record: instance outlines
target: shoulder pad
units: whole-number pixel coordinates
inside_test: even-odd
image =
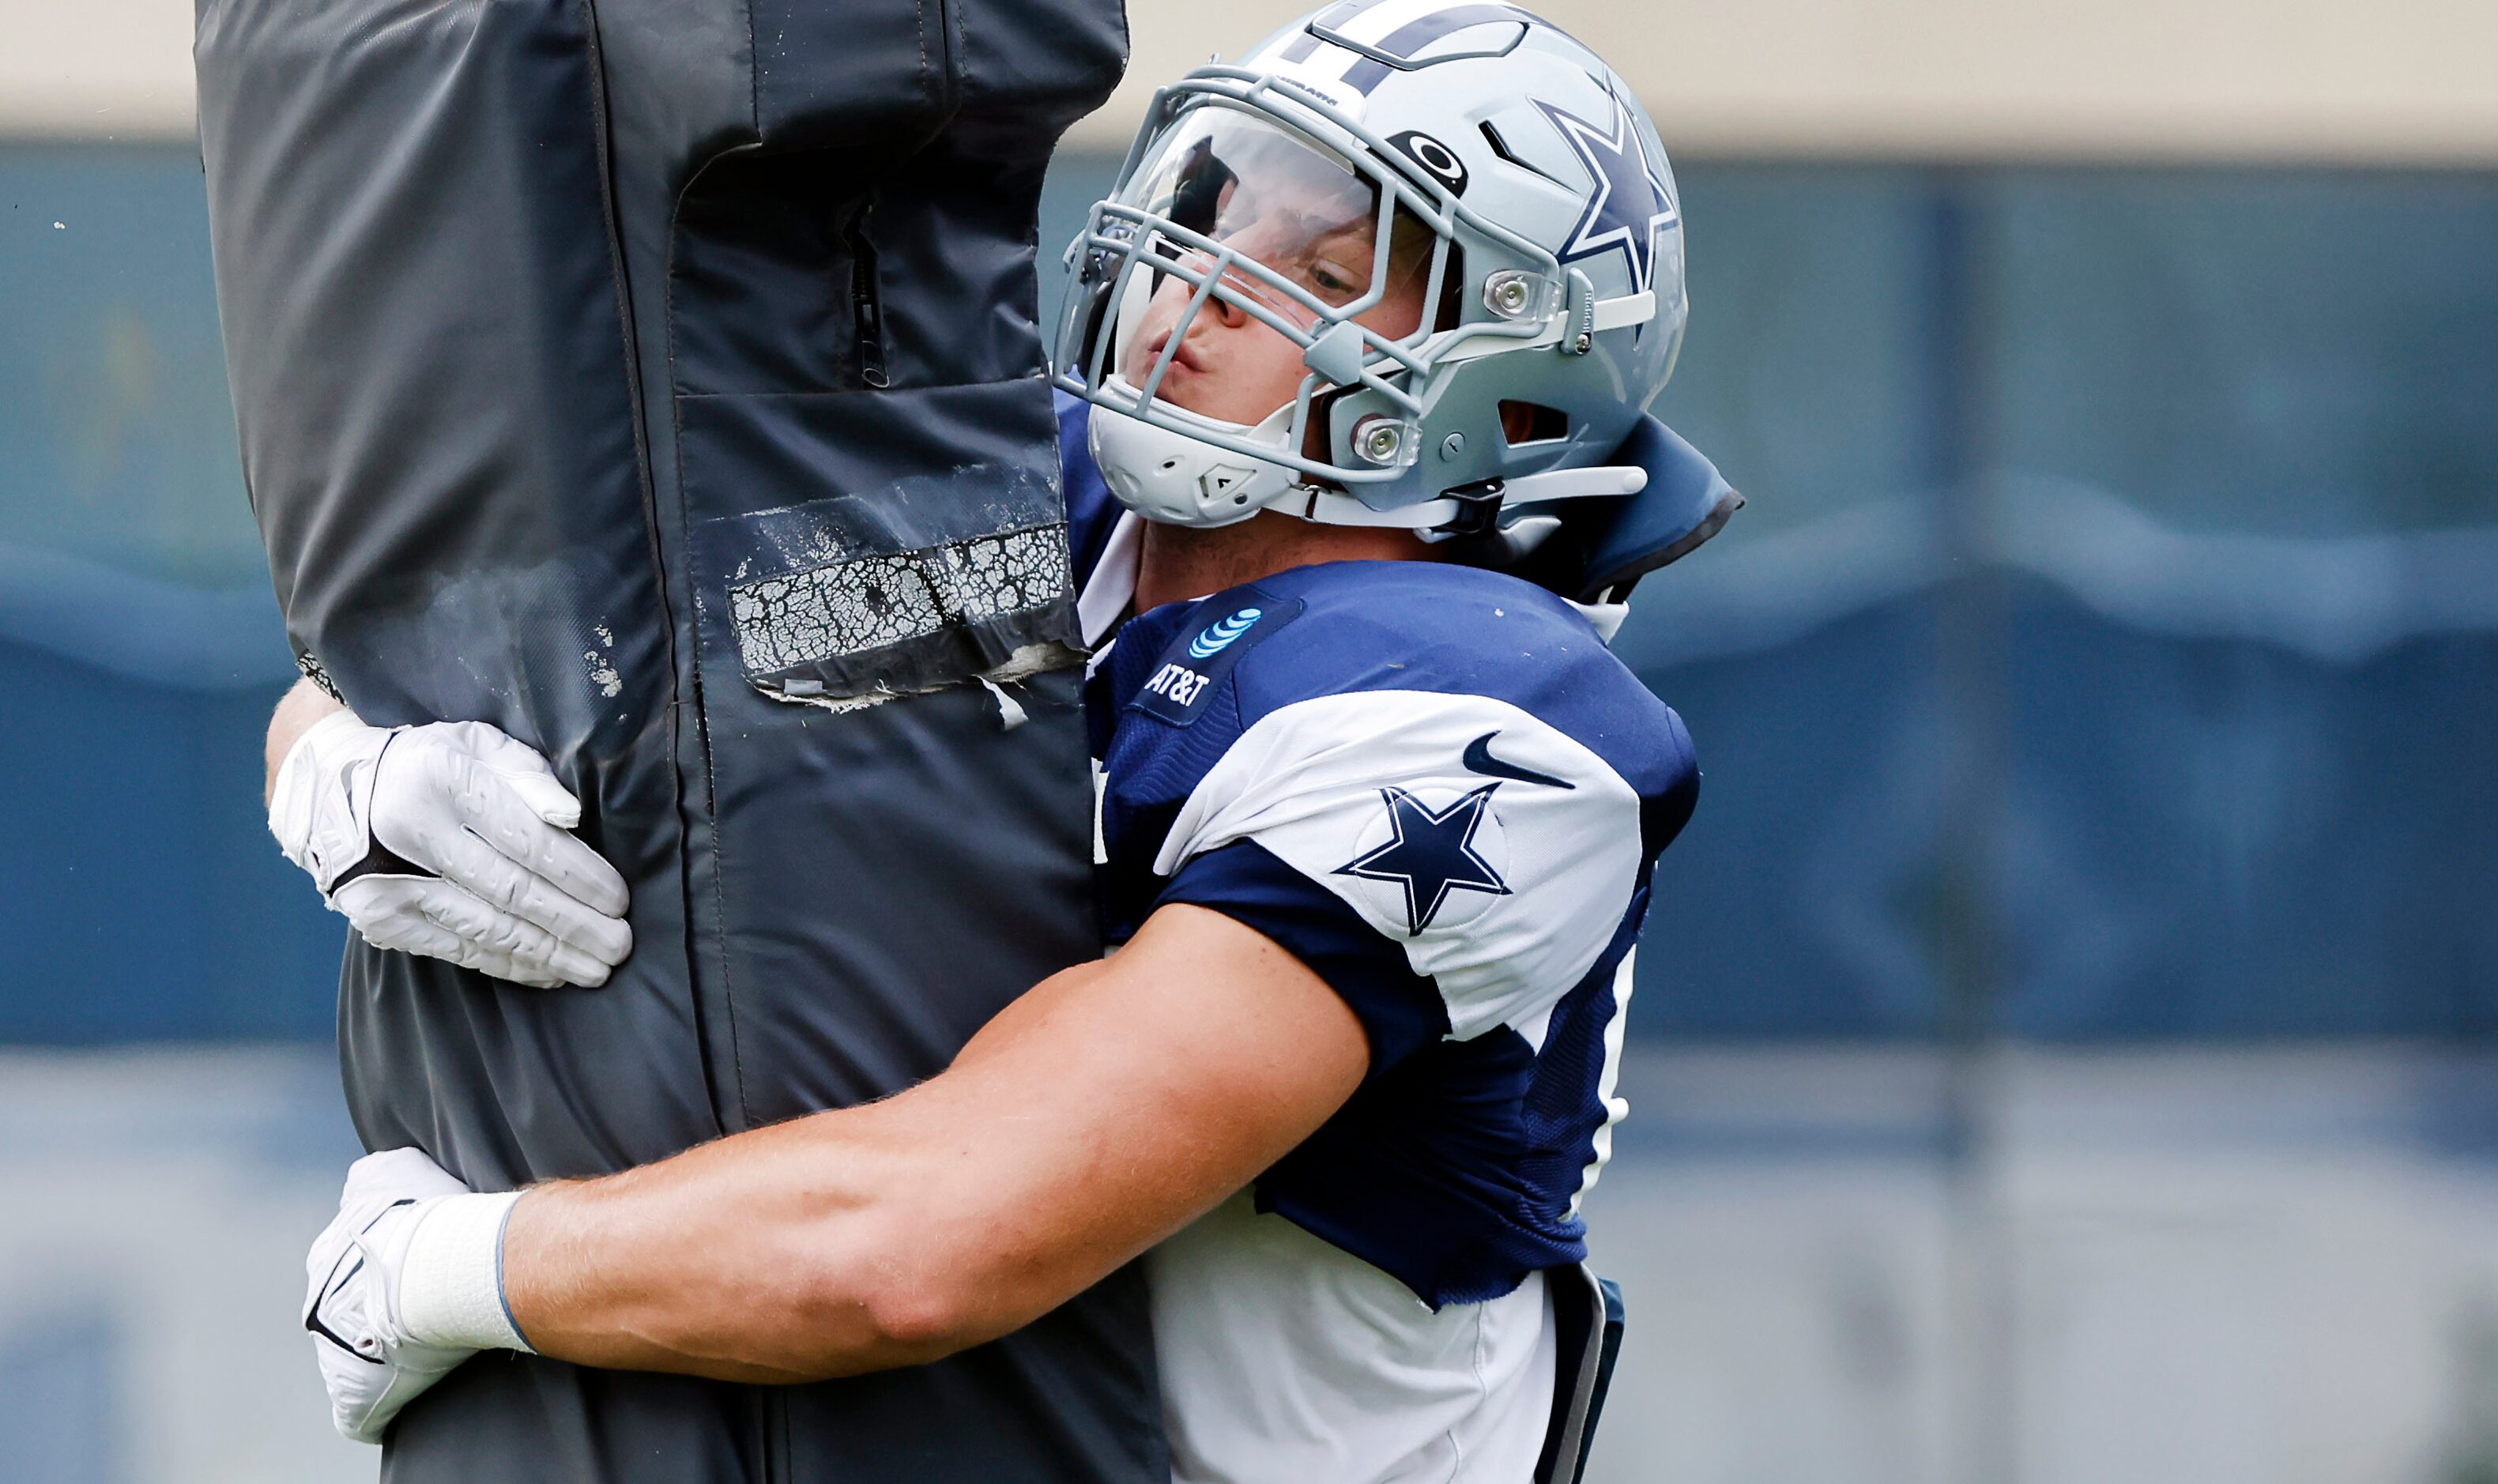
[[[1640,577],[1687,554],[1718,532],[1745,500],[1710,461],[1654,416],[1645,414],[1611,462],[1646,470],[1649,479],[1641,493],[1627,498],[1573,500],[1555,510],[1563,524],[1513,572],[1576,602],[1620,601]]]

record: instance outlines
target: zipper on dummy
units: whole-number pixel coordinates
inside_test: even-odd
[[[850,296],[861,381],[870,389],[885,389],[889,384],[877,252],[866,229],[875,208],[872,197],[843,234],[850,254],[851,272]]]

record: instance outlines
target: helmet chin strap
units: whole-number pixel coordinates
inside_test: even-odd
[[[1435,532],[1463,520],[1471,502],[1445,497],[1385,511],[1374,510],[1347,493],[1300,482],[1276,495],[1265,507],[1320,524]],[[1648,481],[1648,471],[1634,466],[1606,467],[1554,470],[1509,479],[1495,491],[1503,510],[1586,498],[1623,498],[1641,493]]]
[[[1265,508],[1318,524],[1345,527],[1404,529],[1425,531],[1457,518],[1462,507],[1454,500],[1440,499],[1385,511],[1374,510],[1343,492],[1310,484],[1296,484],[1273,498]]]

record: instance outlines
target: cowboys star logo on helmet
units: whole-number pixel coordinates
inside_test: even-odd
[[[1619,251],[1629,265],[1635,293],[1649,290],[1660,235],[1680,221],[1671,187],[1649,164],[1645,144],[1626,108],[1615,99],[1609,128],[1592,124],[1550,104],[1539,104],[1599,183],[1562,252],[1562,261],[1572,264],[1605,252]]]

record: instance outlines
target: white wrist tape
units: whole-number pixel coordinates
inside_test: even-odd
[[[451,1195],[432,1204],[411,1235],[400,1277],[398,1300],[400,1325],[417,1342],[451,1348],[532,1350],[511,1318],[501,1285],[501,1244],[503,1230],[519,1193]]]

